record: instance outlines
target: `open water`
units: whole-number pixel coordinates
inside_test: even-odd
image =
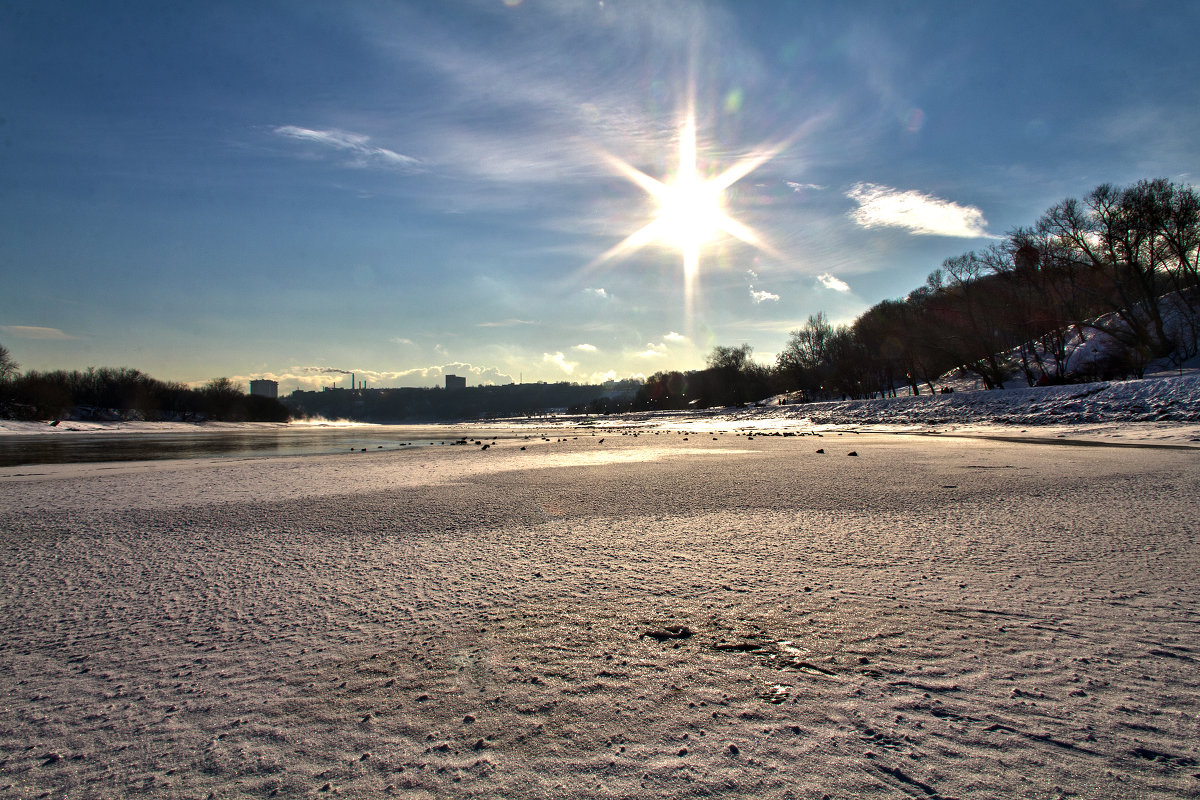
[[[458,440],[458,435],[447,432],[440,438],[433,438],[439,432],[423,431],[413,439],[414,431],[397,426],[373,425],[326,429],[281,428],[276,430],[171,432],[167,433],[63,433],[31,435],[0,435],[0,467],[40,464],[206,458],[219,457],[255,457],[344,453],[448,445]]]

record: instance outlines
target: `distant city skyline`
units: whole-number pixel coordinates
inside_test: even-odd
[[[471,384],[568,380],[590,384],[701,366],[712,346],[747,344],[767,363],[811,313],[845,324],[879,300],[907,295],[947,258],[987,246],[1013,227],[1032,224],[1049,205],[1107,182],[1123,185],[1154,176],[1191,184],[1200,170],[1200,61],[1194,45],[1200,6],[1192,2],[917,3],[554,2],[550,0],[457,0],[399,3],[96,3],[48,1],[0,6],[0,339],[24,370],[130,366],[171,382],[277,380],[280,393],[347,384],[351,371],[371,387],[444,385],[447,374]]]

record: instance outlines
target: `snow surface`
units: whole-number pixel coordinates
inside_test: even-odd
[[[1200,794],[1200,455],[1185,437],[1197,428],[1194,380],[1057,389],[987,393],[993,413],[1045,420],[1037,429],[983,425],[967,393],[899,401],[612,418],[466,429],[490,445],[309,456],[11,467],[0,474],[0,797],[379,797],[633,798],[652,797],[1182,797]],[[1017,436],[1142,447],[1062,446],[981,438],[979,432]]]
[[[1048,387],[969,391],[879,399],[780,405],[786,396],[776,397],[748,407],[674,412],[635,413],[586,418],[562,415],[552,420],[537,420],[538,425],[593,425],[616,429],[711,430],[774,432],[802,432],[840,430],[911,432],[934,431],[944,433],[1179,444],[1200,442],[1200,374]]]

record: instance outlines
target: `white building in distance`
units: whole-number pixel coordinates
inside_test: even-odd
[[[250,381],[250,395],[267,397],[273,399],[278,399],[278,382],[273,380],[261,379]]]

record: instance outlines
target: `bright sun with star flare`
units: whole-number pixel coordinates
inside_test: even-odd
[[[753,154],[713,177],[704,177],[697,168],[696,128],[693,114],[689,112],[683,124],[679,140],[678,170],[665,181],[657,180],[614,156],[608,156],[608,160],[619,172],[646,191],[659,205],[655,218],[597,259],[604,261],[627,254],[653,243],[665,244],[682,252],[685,277],[689,283],[698,274],[701,248],[726,234],[759,248],[766,246],[753,230],[729,216],[725,206],[725,191],[774,155],[777,150],[764,151]]]

